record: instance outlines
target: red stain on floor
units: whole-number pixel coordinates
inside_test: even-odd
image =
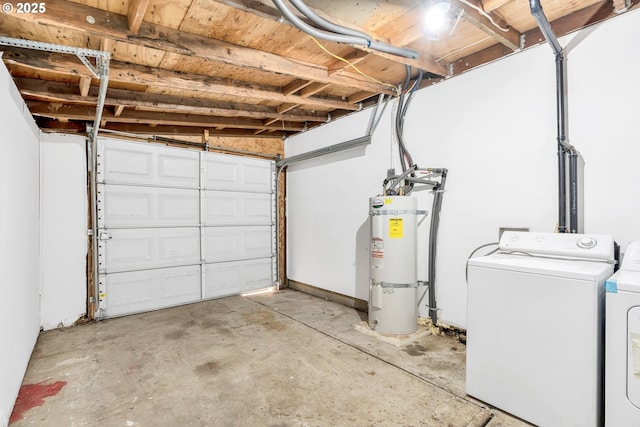
[[[58,381],[56,382],[47,384],[43,382],[35,384],[24,384],[21,387],[10,418],[9,423],[12,423],[22,419],[25,412],[35,407],[42,406],[45,398],[56,395],[68,382],[62,381]]]

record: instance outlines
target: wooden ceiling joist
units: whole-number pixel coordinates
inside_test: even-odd
[[[279,114],[283,114],[299,106],[297,105],[299,104],[283,104],[277,107],[277,111]]]
[[[500,18],[496,16],[492,16],[495,25],[485,16],[473,8],[464,3],[454,0],[457,7],[463,10],[463,19],[479,29],[502,44],[515,51],[520,49],[521,41],[521,34],[512,28],[511,28]],[[496,25],[501,27],[499,29]],[[503,31],[503,29],[507,30],[509,31]]]
[[[145,22],[141,23],[137,36],[132,36],[129,32],[127,17],[64,0],[59,0],[47,5],[47,14],[16,14],[15,16],[26,22],[33,22],[43,25],[49,25],[55,28],[65,28],[124,43],[141,43],[146,47],[241,67],[251,68],[261,72],[272,72],[282,75],[376,92],[388,93],[389,89],[383,85],[370,81],[359,75],[350,73],[329,75],[327,68],[319,65],[292,60],[278,55],[209,38]],[[92,25],[87,21],[86,16],[92,16],[96,22]]]
[[[282,90],[283,94],[288,95],[294,94],[295,93],[304,88],[312,84],[312,81],[304,80],[297,79],[284,87]]]
[[[481,2],[481,6],[485,12],[491,12],[503,6],[513,0],[482,0]]]
[[[156,89],[166,88],[172,90],[184,90],[198,92],[215,96],[228,96],[250,100],[272,101],[299,105],[314,106],[320,109],[341,109],[355,111],[359,107],[338,99],[326,97],[309,97],[305,98],[295,95],[285,95],[277,88],[228,80],[215,77],[180,73],[172,71],[159,69],[153,69],[149,67],[112,61],[110,65],[109,84],[116,83],[145,85]],[[72,69],[77,73],[84,71],[77,60],[68,56],[46,52],[32,51],[27,55],[20,52],[22,49],[5,50],[5,62],[12,68],[29,68],[37,73],[38,70],[68,74]],[[16,75],[21,76],[18,70]]]
[[[355,49],[382,58],[414,67],[437,75],[444,76],[448,75],[448,69],[447,64],[436,62],[435,58],[428,54],[424,54],[415,59],[402,57],[371,49],[365,46],[353,46]],[[219,3],[234,7],[257,16],[274,20],[280,22],[283,18],[279,10],[270,2],[264,2],[253,0],[213,0]],[[348,27],[365,32],[374,39],[385,41],[384,38],[374,33],[365,31],[351,24]],[[340,25],[341,21],[333,19],[335,23]],[[284,23],[289,23],[285,19]]]
[[[326,114],[311,113],[307,111],[297,111],[286,114],[279,114],[275,107],[214,101],[201,99],[187,99],[175,96],[152,94],[141,92],[135,92],[119,89],[108,89],[104,104],[121,109],[128,107],[148,111],[172,112],[172,111],[195,114],[228,117],[241,117],[259,119],[267,117],[274,120],[281,120],[295,122],[324,122],[327,118]],[[98,89],[92,87],[89,97],[83,98],[71,92],[69,85],[62,83],[48,82],[35,79],[21,78],[16,78],[16,83],[21,93],[25,99],[58,103],[82,105],[96,105]]]
[[[299,95],[304,98],[307,98],[320,92],[328,87],[329,85],[325,83],[313,83],[300,91]]]
[[[371,54],[363,51],[355,50],[350,54],[341,59],[336,59],[327,65],[328,71],[330,75],[345,71],[349,71],[354,66],[361,62]]]
[[[278,129],[290,131],[299,131],[303,129],[303,124],[291,122],[280,122],[268,125],[261,120],[218,117],[178,114],[138,111],[125,111],[119,116],[104,110],[102,119],[112,123],[122,123],[137,124],[183,126],[212,127],[247,129]],[[27,105],[34,116],[44,117],[61,120],[89,120],[95,115],[95,109],[88,106],[73,106],[28,100]]]
[[[238,129],[228,129],[218,130],[214,127],[180,126],[175,126],[159,125],[154,127],[143,124],[115,123],[109,122],[104,129],[120,132],[144,135],[181,136],[192,136],[199,137],[203,134],[204,130],[209,130],[210,138],[217,137],[264,137],[275,138],[289,135],[290,134],[279,129],[272,132],[274,133],[256,134],[254,130]]]
[[[125,107],[124,105],[118,105],[114,107],[114,117],[119,117],[122,113],[124,111]]]
[[[128,14],[127,16],[129,32],[134,35],[137,34],[143,21],[145,14],[149,4],[149,0],[129,0]]]
[[[80,93],[82,97],[86,97],[88,96],[91,85],[92,78],[89,76],[80,76],[79,86],[80,90]]]

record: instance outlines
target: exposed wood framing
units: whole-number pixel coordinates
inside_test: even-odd
[[[297,79],[284,87],[282,90],[283,94],[287,95],[291,95],[308,86],[313,83],[310,81]]]
[[[143,21],[144,16],[149,4],[149,0],[129,0],[128,14],[127,16],[129,32],[134,35],[138,34],[138,32]]]
[[[320,92],[328,87],[329,85],[325,83],[315,83],[306,87],[300,91],[300,96],[304,98],[307,98]]]
[[[447,65],[436,62],[432,56],[427,54],[420,55],[417,59],[405,58],[370,49],[364,46],[352,46],[356,49],[383,58],[388,59],[420,69],[438,75],[444,76],[448,74],[448,69]],[[214,0],[214,1],[237,8],[246,12],[262,17],[280,21],[282,17],[281,13],[273,6],[267,5],[255,0]],[[385,40],[376,33],[368,32],[371,37],[377,40]],[[363,30],[351,24],[346,26],[356,29]],[[333,19],[335,23],[340,24],[340,21]]]
[[[343,58],[345,60],[336,59],[332,62],[327,65],[328,71],[330,75],[344,71],[347,71],[352,68],[352,65],[356,65],[362,61],[370,55],[368,52],[354,50],[351,54],[347,55]]]
[[[282,114],[295,108],[299,105],[296,104],[283,104],[277,107],[277,112],[280,114]]]
[[[616,15],[613,11],[611,5],[607,0],[590,6],[551,22],[552,28],[557,36],[560,37],[585,26],[597,23]],[[525,48],[545,42],[544,37],[538,27],[526,32],[524,39],[524,46]],[[635,9],[640,6],[640,2],[635,0],[630,9]]]
[[[271,0],[187,0],[174,2],[166,0],[50,0],[43,14],[6,14],[1,17],[0,35],[111,52],[110,75],[102,124],[107,129],[179,136],[200,143],[209,131],[209,139],[234,137],[266,141],[310,128],[374,103],[378,93],[394,95],[394,89],[404,78],[406,64],[425,71],[421,88],[544,41],[531,15],[527,0],[452,0],[454,10],[462,10],[463,20],[454,32],[436,41],[425,39],[422,18],[426,6],[423,0],[353,2],[308,0],[308,4],[332,22],[365,32],[377,40],[417,50],[421,55],[416,61],[355,46],[321,40],[333,58],[314,44],[309,37],[283,19]],[[46,131],[84,132],[95,116],[98,93],[92,75],[76,56],[6,47],[3,58],[26,104],[34,109],[36,121]],[[580,1],[542,0],[558,37],[639,6],[640,0],[588,0]]]
[[[230,129],[218,130],[214,127],[180,126],[174,126],[164,125],[152,126],[144,124],[118,123],[113,123],[109,122],[105,128],[109,130],[145,135],[188,136],[201,137],[205,129],[208,129],[211,137],[239,138],[244,137],[256,137],[253,130],[239,129]],[[280,138],[288,134],[278,129],[271,133],[265,134],[264,137],[273,138]]]
[[[80,92],[80,93],[82,97],[86,97],[88,96],[91,85],[92,78],[89,76],[80,76],[79,84]]]
[[[503,28],[510,28],[507,32],[501,30],[491,23],[491,21],[476,10],[461,2],[455,1],[455,4],[464,11],[463,19],[473,25],[512,50],[516,50],[520,49],[521,34],[511,28],[500,18],[496,16],[492,16],[494,21]]]
[[[314,81],[339,85],[377,92],[388,92],[388,88],[355,74],[343,75],[329,75],[327,68],[314,64],[289,59],[281,56],[204,37],[145,22],[141,23],[138,36],[130,36],[128,29],[127,17],[64,0],[59,0],[47,5],[47,14],[21,14],[15,15],[24,21],[71,29],[100,37],[105,37],[122,43],[142,42],[145,46],[170,52],[254,69],[262,72],[266,71]],[[95,18],[95,24],[90,24],[86,19],[87,14]]]
[[[482,3],[482,7],[486,12],[490,12],[503,6],[513,0],[482,0],[481,3]]]
[[[365,92],[360,92],[353,95],[348,98],[348,102],[353,103],[358,103],[373,96],[371,93]]]
[[[135,108],[139,110],[168,112],[175,111],[205,115],[228,117],[242,117],[258,119],[268,117],[277,120],[282,120],[294,122],[324,122],[327,118],[326,114],[311,113],[307,111],[297,111],[284,115],[277,112],[275,107],[194,99],[185,99],[180,97],[142,93],[136,93],[120,89],[109,89],[105,101],[105,106],[113,106],[122,109],[126,107]],[[26,99],[80,105],[94,105],[97,100],[97,88],[92,88],[89,97],[84,98],[70,92],[69,86],[64,83],[47,82],[35,79],[16,78],[16,83],[21,93]]]
[[[203,116],[140,111],[126,111],[117,116],[105,110],[103,114],[103,119],[111,123],[123,123],[157,125],[191,126],[202,127],[215,127],[245,129],[279,129],[291,131],[301,131],[303,127],[300,123],[286,122],[276,125],[265,125],[261,120]],[[81,106],[74,106],[35,101],[28,101],[27,105],[33,115],[61,120],[88,120],[95,114],[93,107]]]
[[[551,22],[552,27],[556,35],[560,37],[585,26],[600,22],[615,15],[609,2],[603,1]],[[512,53],[506,46],[496,44],[459,60],[452,64],[453,71],[453,75],[459,74]],[[523,34],[523,49],[525,49],[545,42],[545,38],[537,27]],[[637,1],[631,5],[631,10],[640,7],[640,2]]]
[[[153,69],[149,67],[112,61],[110,65],[110,84],[120,83],[139,84],[155,88],[160,88],[188,90],[216,96],[226,95],[239,98],[314,106],[329,109],[343,109],[355,111],[358,107],[341,100],[325,97],[304,97],[293,95],[284,95],[279,88],[237,82],[225,79],[180,73],[167,70]],[[6,50],[5,57],[5,62],[11,65],[26,67],[31,69],[57,72],[63,74],[68,74],[69,70],[80,69],[75,59],[62,55],[41,52],[29,53],[29,55],[21,54],[19,49]]]

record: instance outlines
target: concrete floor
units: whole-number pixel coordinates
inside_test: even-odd
[[[367,318],[365,313],[294,290],[246,297],[232,297],[46,332],[40,335],[23,384],[24,392],[15,407],[12,426],[36,425],[59,426],[275,426],[524,426],[529,425],[465,396],[464,387],[465,346],[452,337],[428,336],[402,347],[396,347],[355,331],[353,325]]]

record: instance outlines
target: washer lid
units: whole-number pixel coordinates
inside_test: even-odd
[[[555,258],[537,255],[529,255],[518,253],[503,253],[499,252],[488,256],[469,259],[469,268],[474,266],[501,270],[519,272],[567,278],[597,282],[604,282],[613,272],[613,265],[605,262],[566,258]]]

